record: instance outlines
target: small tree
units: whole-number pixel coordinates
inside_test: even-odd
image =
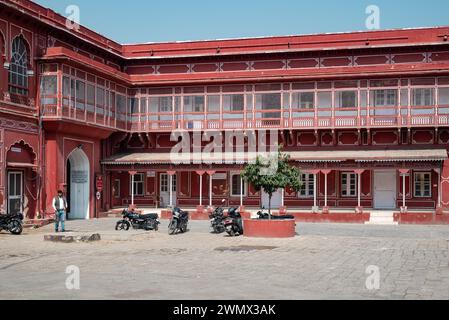
[[[290,157],[286,154],[282,153],[281,148],[276,156],[264,158],[258,156],[255,163],[246,165],[244,170],[241,176],[258,191],[264,190],[269,195],[269,214],[271,220],[271,203],[273,194],[279,189],[290,187],[296,192],[300,191],[302,184],[300,177],[300,170],[297,168],[290,165]]]

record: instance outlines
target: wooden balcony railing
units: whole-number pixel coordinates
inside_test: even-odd
[[[329,129],[413,127],[429,127],[449,126],[449,105],[440,106],[400,107],[370,107],[346,109],[328,108],[277,110],[252,110],[223,113],[190,112],[186,113],[178,112],[167,112],[155,114],[135,114],[129,116],[101,109],[101,112],[94,112],[70,106],[59,108],[55,105],[47,105],[41,108],[43,119],[66,119],[119,130],[135,132],[168,132],[179,129],[197,131],[261,129]]]

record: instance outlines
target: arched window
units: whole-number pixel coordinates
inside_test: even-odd
[[[12,43],[11,52],[11,58],[9,70],[9,92],[24,95],[28,95],[28,80],[27,76],[28,56],[28,52],[26,43],[23,37],[19,36],[14,39]]]

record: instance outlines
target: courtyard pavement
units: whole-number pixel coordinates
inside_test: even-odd
[[[181,299],[194,300],[198,299],[227,300],[252,299],[449,299],[449,226],[377,226],[334,224],[297,224],[298,237],[291,239],[253,239],[242,237],[234,238],[210,233],[208,222],[194,221],[190,223],[190,232],[172,237],[167,234],[167,221],[163,221],[159,232],[130,231],[117,233],[114,229],[116,218],[87,221],[68,221],[67,228],[75,234],[100,233],[103,240],[97,242],[62,244],[42,241],[45,234],[52,234],[53,226],[25,231],[23,236],[13,236],[4,232],[0,233],[0,299]],[[69,290],[66,285],[67,279],[74,279],[66,272],[68,266],[76,266],[79,270],[79,289]]]

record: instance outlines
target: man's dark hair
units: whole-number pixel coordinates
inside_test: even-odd
[[[63,191],[62,190],[58,190],[57,194],[58,193],[59,194],[63,194]]]

